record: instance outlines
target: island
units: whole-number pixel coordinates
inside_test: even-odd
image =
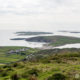
[[[13,39],[9,39],[12,40],[25,40],[27,38],[11,38]]]
[[[79,34],[80,32],[80,31],[70,31],[62,30],[57,32],[62,32],[73,33]]]
[[[26,41],[33,42],[44,42],[48,44],[48,46],[52,46],[57,47],[55,46],[60,46],[68,44],[80,43],[80,38],[67,36],[60,36],[56,35],[58,36],[40,36],[31,38],[27,38]]]
[[[60,32],[70,32],[65,30],[59,30],[61,31],[57,31]]]
[[[75,33],[77,34],[80,33],[80,32],[76,31],[72,32],[69,33]]]
[[[27,32],[23,31],[21,32],[16,32],[15,34],[19,35],[18,36],[31,35],[35,35],[48,34],[54,34],[50,32],[33,32],[29,31]]]

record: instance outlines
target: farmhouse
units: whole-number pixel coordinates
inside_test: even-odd
[[[30,49],[28,48],[21,48],[23,49],[11,50],[7,53],[10,54],[16,54],[22,52],[24,52]]]

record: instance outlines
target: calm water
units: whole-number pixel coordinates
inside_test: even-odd
[[[35,35],[31,36],[18,36],[14,33],[18,31],[3,30],[0,30],[0,46],[25,46],[34,48],[37,47],[42,47],[44,43],[45,45],[45,43],[32,42],[28,42],[23,40],[11,40],[9,39],[16,38],[24,38],[37,37]],[[44,36],[42,35],[37,35],[40,36]]]
[[[0,46],[25,46],[34,48],[36,47],[40,47],[44,46],[42,45],[46,43],[44,43],[30,42],[29,42],[22,40],[9,40],[12,38],[23,38],[36,37],[35,35],[31,36],[18,36],[15,34],[14,33],[18,31],[6,30],[0,30]],[[72,33],[66,33],[54,31],[53,33],[55,33],[52,35],[62,35],[67,36],[80,37],[80,34]],[[69,44],[62,46],[56,48],[70,48],[74,47],[75,48],[80,48],[80,44]],[[43,35],[37,35],[40,36],[45,36]]]

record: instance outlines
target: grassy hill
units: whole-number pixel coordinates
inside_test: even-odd
[[[72,49],[60,49],[46,50],[42,50],[33,54],[36,56],[32,56],[28,61],[26,58],[22,61],[14,63],[8,65],[4,65],[3,67],[3,64],[0,68],[0,80],[80,80],[80,49],[75,49],[76,48]]]
[[[55,46],[61,46],[67,44],[80,43],[80,38],[73,37],[63,36],[38,36],[40,37],[35,37],[26,39],[26,41],[35,42],[45,42],[50,44],[48,45]]]

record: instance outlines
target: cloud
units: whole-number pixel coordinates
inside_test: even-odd
[[[67,26],[71,27],[69,26],[75,27],[76,25],[79,26],[80,24],[80,0],[0,0],[0,25],[3,26],[9,26],[11,27],[6,27],[8,28],[12,28],[11,25],[11,23],[15,26],[24,26],[24,27],[25,30],[26,26],[37,27],[35,28],[42,27],[49,28],[51,25],[51,29],[52,27],[56,27],[58,28],[62,26],[66,28],[67,28]],[[18,28],[20,27],[12,27],[16,29],[17,28]],[[23,28],[23,27],[22,27],[19,28]]]
[[[34,14],[32,15],[37,14],[61,14],[59,13],[65,14],[65,12],[68,13],[75,13],[73,14],[78,13],[80,12],[80,1],[78,0],[28,0],[30,1],[26,0],[0,0],[0,14],[12,14],[10,13],[15,14],[19,15],[19,14],[23,15]]]

